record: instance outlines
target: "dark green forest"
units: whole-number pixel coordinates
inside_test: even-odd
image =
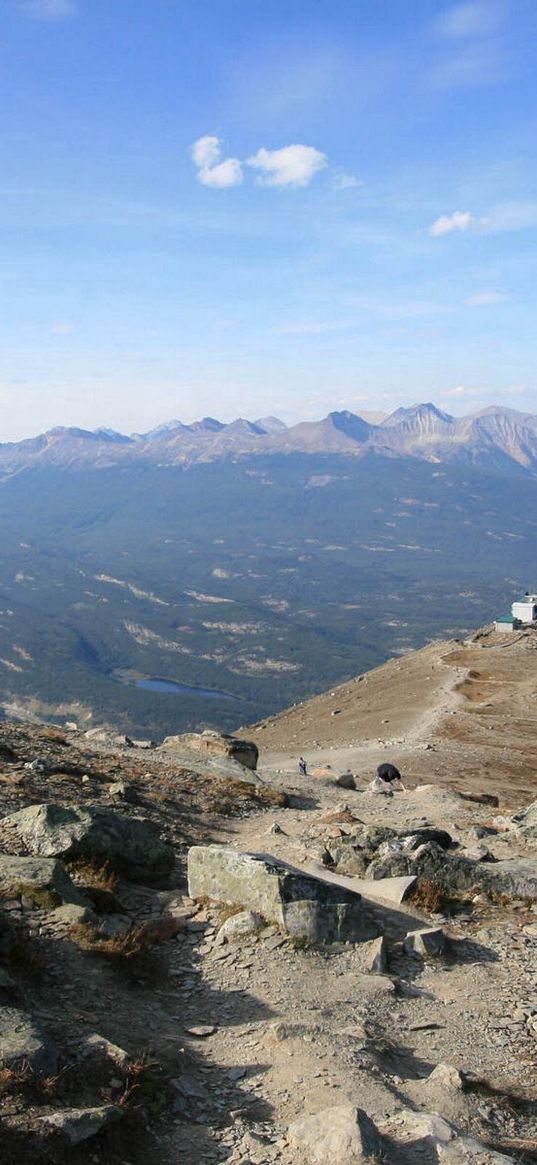
[[[0,484],[0,525],[3,551],[0,584],[0,699],[7,714],[34,714],[60,722],[73,719],[86,727],[107,723],[128,734],[157,737],[202,725],[233,729],[298,701],[433,638],[462,635],[507,610],[519,590],[537,586],[537,480],[514,464],[506,471],[443,465],[371,453],[362,459],[301,454],[247,457],[169,468],[129,466],[106,469],[40,469],[16,473]],[[149,691],[135,686],[149,677],[222,693],[218,695]]]

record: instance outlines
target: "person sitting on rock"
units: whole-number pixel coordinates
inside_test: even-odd
[[[375,778],[368,788],[370,792],[392,797],[395,791],[406,791],[400,772],[392,763],[383,763],[378,766]]]
[[[298,763],[298,770],[301,775],[307,775],[307,764],[304,758],[300,756]]]

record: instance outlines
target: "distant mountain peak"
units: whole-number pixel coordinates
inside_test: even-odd
[[[287,429],[287,425],[277,417],[270,415],[269,416],[257,419],[254,423],[256,427],[260,428],[266,433],[272,433],[283,432]]]
[[[417,432],[421,431],[423,434],[438,430],[439,427],[449,426],[453,424],[454,418],[441,410],[431,402],[416,403],[408,408],[400,407],[381,423],[383,428],[394,428],[399,427]]]
[[[371,431],[371,426],[359,416],[347,410],[335,411],[330,413],[327,419],[332,423],[335,428],[339,430],[352,439],[361,443],[366,441],[370,435]]]

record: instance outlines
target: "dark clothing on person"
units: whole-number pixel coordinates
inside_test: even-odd
[[[377,769],[377,777],[382,780],[388,783],[395,781],[401,781],[402,779],[399,771],[392,763],[381,763]]]
[[[302,775],[306,775],[307,773],[307,766],[306,761],[301,756],[298,763],[298,767],[299,771]]]

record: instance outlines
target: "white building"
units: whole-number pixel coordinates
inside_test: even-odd
[[[522,624],[529,624],[537,622],[537,594],[526,592],[522,600],[513,602],[512,607],[512,618]]]

